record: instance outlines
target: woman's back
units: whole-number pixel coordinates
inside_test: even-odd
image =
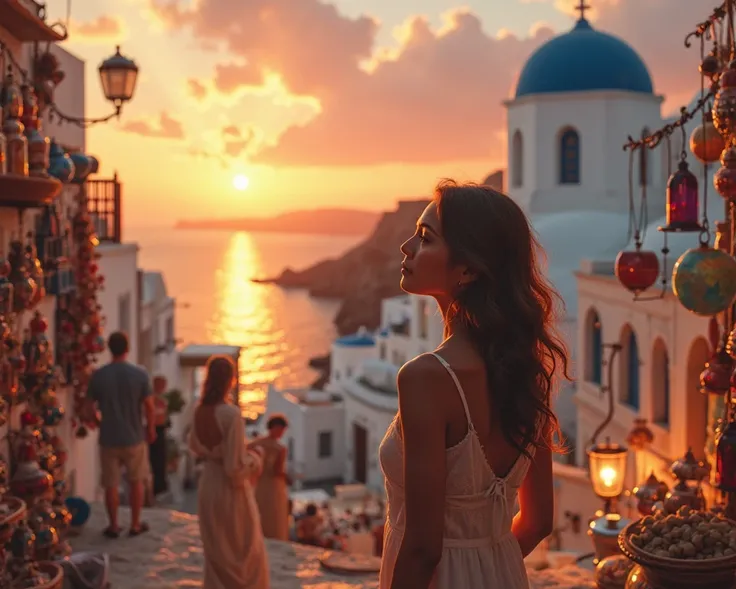
[[[442,558],[436,570],[435,579],[436,586],[441,588],[468,589],[485,586],[515,589],[527,586],[526,574],[518,545],[511,531],[517,493],[529,467],[529,458],[517,451],[509,468],[500,475],[496,474],[490,464],[472,417],[470,407],[462,385],[454,370],[439,354],[432,354],[434,362],[444,371],[450,382],[447,392],[457,398],[464,423],[464,433],[447,437],[449,445],[445,451],[445,480]],[[391,584],[391,575],[402,541],[406,523],[404,461],[400,428],[397,416],[381,444],[380,453],[381,466],[385,476],[388,501],[387,532],[385,541],[380,585],[381,589],[388,589]],[[457,430],[454,415],[450,417],[450,430]]]
[[[250,480],[261,469],[260,456],[247,450],[243,423],[239,409],[232,405],[221,403],[216,405],[200,406],[195,410],[189,444],[192,451],[204,459],[204,471],[200,479],[198,498],[199,525],[205,554],[205,570],[204,589],[231,589],[236,586],[257,589],[269,589],[269,572],[258,512]]]

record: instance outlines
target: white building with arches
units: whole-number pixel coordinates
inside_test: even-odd
[[[654,93],[654,85],[646,65],[634,49],[621,39],[595,29],[585,17],[583,6],[581,16],[569,32],[556,36],[533,53],[521,70],[513,98],[506,101],[508,141],[508,193],[528,214],[547,257],[547,274],[560,293],[566,307],[560,314],[560,329],[568,345],[573,362],[573,376],[579,376],[578,293],[574,276],[584,259],[612,260],[628,243],[630,185],[637,193],[644,189],[648,194],[647,216],[654,218],[663,209],[668,163],[663,155],[642,150],[632,162],[622,147],[628,135],[645,135],[664,124],[661,112],[663,97]],[[556,407],[566,436],[578,446],[585,444],[584,433],[578,426],[579,411],[573,386],[561,390]]]

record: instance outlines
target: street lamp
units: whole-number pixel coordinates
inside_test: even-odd
[[[612,443],[607,437],[605,443],[598,443],[598,437],[612,420],[615,409],[614,393],[613,388],[614,361],[622,349],[622,345],[617,342],[603,346],[611,349],[611,353],[607,363],[607,382],[601,386],[601,392],[608,395],[608,413],[593,435],[591,439],[588,451],[590,476],[594,492],[605,501],[605,514],[611,513],[614,500],[624,491],[628,449],[623,445]]]
[[[116,109],[118,115],[123,104],[131,100],[134,94],[138,75],[138,67],[134,61],[124,56],[120,52],[120,46],[117,45],[115,54],[102,62],[98,69],[102,88],[106,99],[113,103]]]
[[[61,121],[71,123],[81,127],[88,127],[100,123],[105,123],[120,115],[123,105],[131,100],[135,92],[139,69],[135,62],[121,54],[119,45],[117,46],[115,54],[103,61],[98,68],[101,86],[105,97],[114,105],[114,111],[106,116],[97,118],[74,117],[61,112],[52,100],[48,105],[50,114]]]
[[[606,502],[605,513],[611,513],[612,501],[624,492],[626,468],[628,449],[620,444],[612,443],[607,438],[605,443],[597,443],[588,450],[590,474],[592,486],[595,493]]]

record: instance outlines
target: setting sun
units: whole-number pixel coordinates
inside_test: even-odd
[[[250,181],[248,177],[242,174],[237,174],[233,179],[233,185],[236,190],[241,191],[245,191],[249,186]]]

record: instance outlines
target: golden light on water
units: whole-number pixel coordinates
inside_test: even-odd
[[[275,380],[280,374],[278,367],[282,362],[280,342],[283,334],[274,328],[271,310],[274,287],[251,282],[251,277],[262,275],[261,269],[262,265],[258,250],[254,245],[252,235],[240,232],[232,235],[223,265],[216,273],[217,290],[219,295],[218,307],[212,326],[211,338],[214,342],[242,347],[239,366],[240,402],[244,416],[254,417],[264,409],[264,384]]]

